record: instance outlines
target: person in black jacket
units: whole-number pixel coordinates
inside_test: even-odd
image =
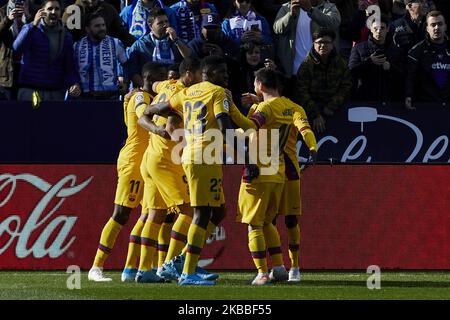
[[[423,10],[423,5],[422,0],[405,0],[404,2],[406,6],[407,11],[404,17],[398,19],[393,22],[391,28],[394,32],[393,39],[395,44],[400,48],[404,49],[405,53],[410,49],[416,44],[424,39],[426,34],[425,29],[425,14]]]
[[[400,51],[387,36],[389,22],[386,16],[382,15],[380,21],[373,20],[368,41],[366,41],[356,44],[352,49],[349,61],[349,66],[354,82],[356,90],[354,95],[354,99],[362,101],[376,101],[384,104],[389,101],[402,101],[404,89],[401,73],[403,69],[403,64],[400,55]]]
[[[441,103],[444,107],[450,100],[450,42],[446,34],[447,28],[444,16],[438,11],[433,11],[428,13],[426,18],[427,28],[427,35],[426,39],[416,45],[409,51],[405,93],[405,107],[409,110],[416,109],[412,104],[413,99],[419,101]]]

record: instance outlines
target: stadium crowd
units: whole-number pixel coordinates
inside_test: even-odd
[[[210,55],[220,55],[226,59],[231,79],[229,88],[239,109],[246,112],[252,103],[247,93],[252,92],[254,72],[262,66],[270,66],[282,72],[286,79],[285,94],[304,107],[316,130],[324,130],[324,118],[331,116],[349,100],[371,101],[383,104],[390,102],[404,102],[407,109],[413,109],[415,100],[446,104],[450,97],[450,49],[446,29],[450,6],[446,1],[408,0],[379,0],[331,1],[319,0],[265,1],[247,0],[209,1],[197,0],[177,1],[145,0],[121,1],[95,0],[59,1],[37,0],[8,0],[0,9],[0,99],[35,100],[98,99],[118,100],[134,87],[142,86],[141,69],[146,61],[156,61],[173,67],[189,56],[201,58]],[[380,20],[373,14],[378,8]]]

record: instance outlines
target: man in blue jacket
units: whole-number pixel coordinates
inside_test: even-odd
[[[19,77],[19,85],[18,100],[27,101],[31,101],[33,96],[37,93],[42,101],[49,100],[64,100],[64,95],[68,88],[70,96],[76,96],[80,95],[79,77],[74,64],[72,35],[66,31],[61,22],[61,6],[57,0],[46,0],[42,8],[38,10],[32,23],[27,24],[22,27],[21,31],[13,44],[13,48],[17,53],[22,55],[21,62],[22,66]]]

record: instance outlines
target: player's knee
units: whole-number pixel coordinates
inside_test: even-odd
[[[189,203],[180,205],[179,208],[180,213],[185,215],[188,216],[192,217],[193,216],[193,212],[192,208]]]
[[[221,221],[225,218],[226,212],[224,207],[218,207],[220,208],[215,208],[212,212],[211,218],[211,222],[216,225],[219,225]]]
[[[293,215],[287,215],[289,216],[285,216],[285,223],[287,228],[293,228],[297,226],[298,224],[297,216]]]
[[[211,215],[209,208],[210,207],[197,207],[195,208],[194,209],[194,213],[192,223],[197,225],[205,229],[206,229],[207,226],[209,221],[210,221]]]
[[[174,223],[176,216],[177,215],[173,212],[169,212],[171,213],[168,213],[166,217],[164,222],[167,223]]]
[[[115,208],[112,218],[118,223],[122,225],[124,225],[126,224],[128,220],[132,209],[127,207],[121,206],[116,205]]]

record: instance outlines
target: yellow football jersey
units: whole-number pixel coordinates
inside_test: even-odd
[[[218,86],[206,81],[205,81],[184,89],[173,96],[169,102],[172,109],[183,117],[186,141],[187,145],[183,152],[182,163],[202,163],[204,149],[212,142],[207,138],[209,130],[215,129],[219,129],[217,119],[224,114],[228,115],[230,103],[227,98],[224,88]]]
[[[267,182],[274,182],[283,183],[285,178],[285,155],[291,155],[293,159],[297,159],[296,152],[296,146],[298,131],[300,126],[302,132],[308,130],[307,118],[303,108],[288,99],[284,97],[276,97],[276,98],[260,103],[252,108],[250,112],[255,111],[248,117],[255,122],[256,126],[260,129],[259,136],[261,142],[261,129],[268,130],[265,135],[267,143],[267,157],[278,157],[278,171],[273,174],[264,174],[263,169],[274,166],[275,162],[268,164],[261,164],[258,158],[258,165],[261,170],[260,176],[252,181],[252,183]],[[274,129],[278,129],[278,141],[272,141],[272,136],[269,131]],[[278,144],[279,155],[271,155],[271,148],[272,144]],[[308,137],[308,144],[310,142]]]
[[[173,147],[177,144],[177,142],[166,139],[158,135],[153,133],[149,133],[150,137],[149,144],[147,151],[153,156],[155,156],[161,159],[165,159],[170,160]],[[156,89],[157,94],[154,98],[152,104],[169,101],[172,96],[178,92],[185,88],[182,82],[178,80],[168,80],[159,83]],[[166,124],[168,118],[161,117],[155,114],[153,118],[154,123],[158,126],[162,126]]]
[[[306,113],[303,108],[299,106],[300,108],[295,111],[293,116],[294,126],[290,126],[289,131],[287,134],[287,140],[283,150],[282,150],[285,154],[290,160],[289,171],[286,167],[286,174],[289,175],[289,179],[298,179],[298,175],[300,170],[298,162],[297,149],[296,145],[299,132],[301,133],[304,141],[308,147],[310,151],[317,151],[317,143],[313,132],[310,126],[307,118]],[[254,104],[249,110],[248,117],[251,117],[256,110],[258,105]],[[291,100],[285,97],[280,97],[280,99],[284,99],[286,104],[289,105],[293,103]],[[296,166],[292,169],[291,165]]]
[[[145,106],[151,103],[153,96],[149,93],[141,90],[140,92],[134,93],[129,100],[124,101],[124,114],[125,124],[127,127],[127,138],[124,146],[119,153],[118,163],[141,162],[143,154],[148,144],[148,132],[138,124],[138,120],[145,109]]]

